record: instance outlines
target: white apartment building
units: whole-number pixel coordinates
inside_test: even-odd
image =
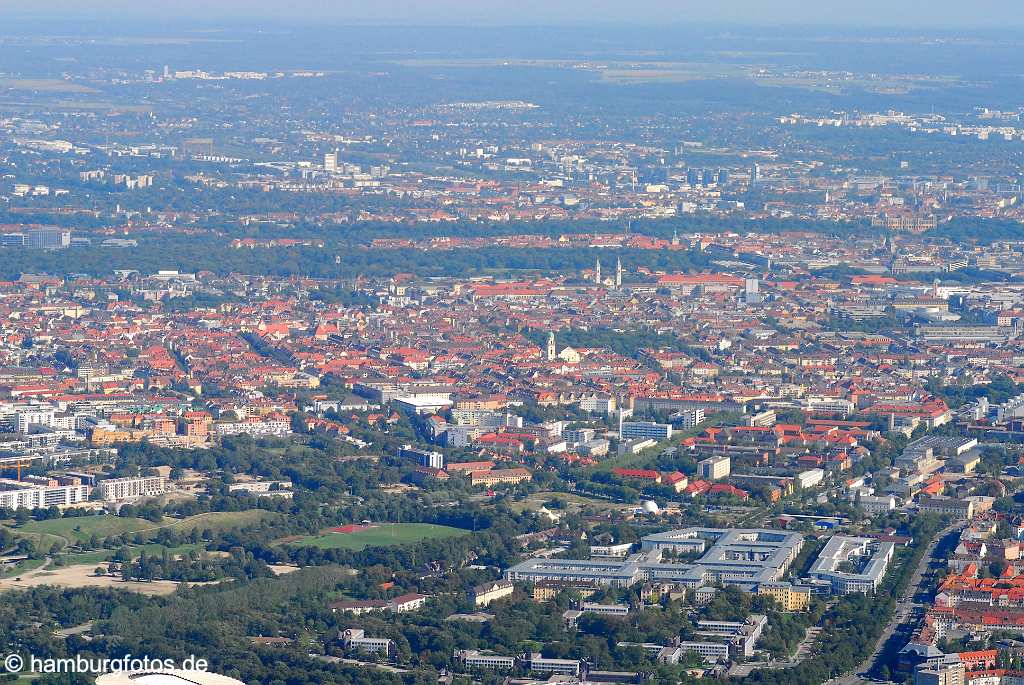
[[[0,507],[11,509],[28,508],[47,508],[51,506],[65,506],[82,502],[88,501],[91,489],[86,485],[46,485],[28,484],[14,480],[0,479]]]
[[[103,501],[112,502],[129,501],[146,497],[155,497],[166,493],[166,479],[161,476],[144,476],[146,477],[108,479],[100,481],[96,486],[98,494]]]
[[[256,436],[269,435],[279,436],[291,433],[291,428],[288,420],[275,420],[271,419],[259,420],[248,419],[243,421],[233,422],[214,422],[214,431],[217,437],[221,437],[245,434]]]

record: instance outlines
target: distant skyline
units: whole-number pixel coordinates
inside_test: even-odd
[[[751,24],[806,24],[868,26],[900,26],[930,28],[1024,28],[1024,3],[1020,0],[887,0],[718,0],[638,0],[631,2],[620,0],[288,0],[171,0],[165,3],[147,3],[130,0],[42,0],[27,4],[20,0],[0,0],[0,16],[32,18],[117,20],[150,19],[193,21],[251,20],[326,21],[396,24],[585,24],[619,22],[634,24],[736,23]]]

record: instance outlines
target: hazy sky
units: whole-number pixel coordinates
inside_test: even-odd
[[[797,23],[935,27],[1024,27],[1024,0],[155,0],[0,0],[0,21],[4,14],[38,17],[144,18],[218,20],[229,18],[360,21],[377,23],[518,24],[628,22],[638,24],[686,23],[690,22]]]

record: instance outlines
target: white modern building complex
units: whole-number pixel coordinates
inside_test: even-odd
[[[808,575],[812,580],[830,584],[832,592],[839,594],[875,591],[883,578],[894,554],[894,544],[869,538],[836,535],[832,537],[821,551],[809,570]],[[848,570],[852,566],[855,570]]]
[[[718,583],[735,585],[751,590],[761,583],[779,580],[799,553],[804,537],[799,533],[762,529],[715,529],[694,527],[649,535],[642,538],[642,551],[620,560],[591,559],[587,560],[531,558],[507,569],[504,576],[509,580],[535,582],[545,580],[568,582],[586,582],[601,586],[628,587],[640,582],[653,581],[673,582],[692,588]],[[702,555],[695,561],[677,562],[670,560],[665,552]]]

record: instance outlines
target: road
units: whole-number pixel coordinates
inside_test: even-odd
[[[898,599],[893,617],[886,626],[872,653],[856,666],[853,673],[825,682],[829,685],[855,685],[866,681],[859,674],[869,672],[873,667],[876,660],[899,625],[906,622],[911,616],[914,609],[917,604],[914,599],[920,590],[920,586],[925,572],[929,564],[934,558],[934,550],[942,540],[954,530],[965,526],[966,522],[958,522],[943,529],[933,538],[913,573],[906,593],[903,598]]]

